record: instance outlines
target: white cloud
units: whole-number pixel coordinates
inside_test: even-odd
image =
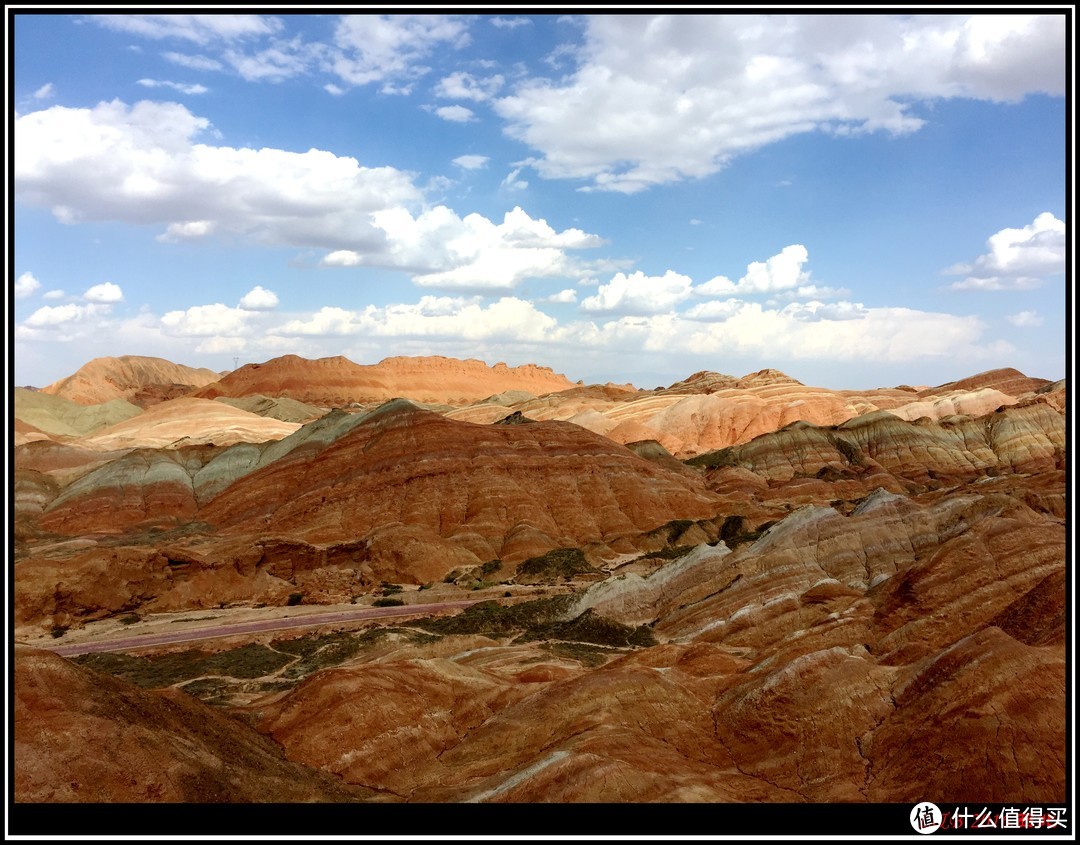
[[[384,236],[370,222],[371,211],[421,203],[423,196],[408,174],[390,167],[366,168],[353,159],[314,149],[299,153],[269,148],[234,148],[195,142],[198,135],[209,128],[209,121],[193,114],[180,104],[143,101],[130,106],[116,100],[88,109],[53,107],[17,117],[15,129],[15,186],[18,199],[30,205],[50,208],[58,219],[67,222],[108,220],[166,226],[163,240],[182,240],[204,236],[209,232],[245,236],[265,244],[379,250]]]
[[[83,297],[86,301],[101,303],[113,303],[123,301],[123,295],[122,290],[117,284],[105,282],[91,287],[84,292]]]
[[[157,236],[156,241],[172,243],[198,239],[208,235],[214,230],[214,222],[206,220],[181,222],[167,225],[165,232]]]
[[[440,107],[434,109],[434,113],[441,118],[448,121],[462,123],[470,122],[476,119],[473,111],[465,107],[457,105]]]
[[[452,163],[466,170],[476,170],[485,167],[490,159],[488,156],[475,154],[466,154],[453,159]]]
[[[224,69],[224,65],[219,61],[208,56],[184,54],[171,51],[162,53],[163,58],[172,63],[192,70],[209,71],[219,71]]]
[[[332,95],[337,96],[343,95],[346,91],[333,83],[329,83],[323,86],[326,91]]]
[[[586,180],[590,189],[633,193],[655,185],[703,177],[717,172],[734,156],[798,134],[821,130],[841,134],[884,131],[898,135],[918,130],[923,121],[912,113],[913,102],[956,97],[1012,102],[1037,91],[1060,96],[1065,90],[1065,16],[977,14],[972,16],[904,15],[666,15],[590,16],[575,72],[559,80],[531,79],[518,86],[513,94],[493,101],[496,111],[508,122],[507,133],[539,152],[532,164],[543,177]]]
[[[1044,276],[1063,272],[1065,268],[1065,224],[1048,211],[1036,217],[1031,224],[1018,229],[1006,228],[991,236],[987,241],[989,252],[980,256],[970,263],[956,265],[944,271],[947,275],[965,275],[965,279],[950,286],[955,290],[1026,290],[1041,286]]]
[[[801,269],[808,259],[808,253],[804,245],[798,244],[786,246],[779,254],[771,257],[764,262],[752,262],[748,265],[746,274],[736,283],[723,276],[717,276],[694,289],[695,294],[705,296],[746,295],[788,290],[797,287],[808,280],[810,274]]]
[[[378,264],[412,270],[416,284],[426,287],[477,291],[509,290],[526,278],[552,277],[574,273],[575,265],[565,251],[596,247],[603,243],[599,237],[575,228],[557,232],[544,219],[533,219],[518,206],[505,214],[502,222],[497,224],[478,214],[471,214],[462,219],[445,206],[436,206],[414,218],[406,209],[390,209],[372,214],[374,224],[385,233],[386,251],[377,258],[350,249],[331,252],[321,262],[327,266],[354,266]]]
[[[31,272],[25,272],[16,279],[14,286],[14,294],[16,298],[26,298],[34,294],[41,286],[40,282],[35,278]]]
[[[733,298],[726,300],[714,300],[696,304],[684,312],[681,316],[691,320],[709,322],[721,322],[728,319],[736,314],[744,307],[745,303]]]
[[[273,291],[267,290],[260,286],[256,286],[239,301],[239,307],[244,310],[251,311],[257,311],[272,310],[279,304],[279,300],[277,296]]]
[[[65,292],[61,289],[53,289],[43,294],[43,299],[60,299],[65,296]]]
[[[577,291],[573,289],[565,289],[546,298],[542,301],[555,304],[571,304],[577,302]]]
[[[243,78],[248,81],[261,81],[278,82],[305,73],[324,51],[322,45],[306,44],[297,37],[287,41],[277,40],[269,47],[253,52],[246,52],[233,48],[226,50],[223,55],[226,62]]]
[[[44,306],[38,309],[25,320],[22,325],[34,329],[50,329],[62,327],[66,324],[83,322],[109,313],[110,307],[106,304],[97,304],[93,303],[84,305],[70,303],[58,306]]]
[[[657,314],[667,311],[690,296],[693,289],[690,277],[669,270],[661,277],[649,277],[638,271],[628,276],[619,272],[606,285],[601,285],[597,294],[584,300],[581,306],[583,311],[594,313],[617,313],[642,315]]]
[[[451,16],[438,15],[350,15],[340,19],[335,32],[335,42],[339,50],[329,63],[332,70],[346,82],[357,85],[396,79],[409,79],[419,77],[430,70],[419,63],[436,48],[447,45],[458,49],[469,42],[466,22]],[[397,93],[400,89],[392,87],[384,93]]]
[[[1025,310],[1009,316],[1006,319],[1013,325],[1020,328],[1033,328],[1041,326],[1045,320],[1034,310]]]
[[[505,82],[504,77],[500,75],[478,78],[469,73],[459,71],[441,79],[434,89],[435,95],[442,98],[470,100],[476,102],[486,101],[496,94],[503,86]]]
[[[492,25],[498,28],[507,28],[512,30],[521,26],[533,24],[531,20],[524,17],[517,16],[508,18],[504,17],[495,17],[488,20]]]
[[[856,320],[865,318],[869,312],[862,304],[845,301],[827,304],[817,301],[812,301],[804,303],[793,303],[785,307],[782,312],[804,322]]]
[[[501,186],[510,190],[525,190],[528,186],[529,182],[518,178],[521,172],[521,167],[512,170],[501,182]]]
[[[43,85],[34,92],[32,96],[34,99],[41,100],[52,98],[55,94],[55,88],[52,82]]]
[[[232,308],[220,303],[206,305],[194,306],[184,310],[169,311],[160,318],[163,333],[173,336],[194,337],[229,336],[243,336],[249,332],[249,318],[252,313],[240,308]]]
[[[691,218],[689,222],[691,226],[698,226],[702,225],[703,220],[702,222],[700,219],[695,218]]]
[[[192,95],[197,95],[206,93],[209,89],[200,84],[188,84],[165,80],[157,80],[148,78],[138,79],[137,83],[143,87],[154,88],[167,87],[185,94]]]
[[[397,304],[379,308],[372,305],[360,311],[350,311],[335,307],[324,307],[306,320],[294,320],[270,331],[273,335],[330,336],[362,335],[376,337],[435,337],[473,340],[504,339],[519,341],[541,341],[556,329],[557,323],[553,318],[537,310],[531,303],[512,297],[504,297],[484,307],[474,300],[425,296],[417,304]]]
[[[194,352],[202,354],[228,354],[244,351],[248,344],[247,339],[240,337],[211,337],[202,341],[195,347]]]
[[[1002,351],[1001,343],[991,349],[977,344],[985,327],[980,319],[899,308],[868,308],[860,319],[804,321],[791,310],[764,309],[759,303],[745,303],[717,310],[722,320],[692,320],[673,313],[623,317],[598,325],[591,323],[571,324],[557,334],[559,342],[615,351],[675,354],[745,356],[764,361],[799,360],[907,362],[925,358],[938,359],[963,357],[979,361],[991,351]]]
[[[201,15],[167,14],[159,15],[112,14],[88,16],[89,20],[104,28],[158,40],[169,38],[180,38],[200,44],[215,42],[230,42],[252,37],[266,36],[279,32],[283,24],[276,18],[257,15]]]

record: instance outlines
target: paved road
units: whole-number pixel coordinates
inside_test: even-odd
[[[238,623],[201,628],[78,644],[45,646],[59,655],[67,657],[90,653],[120,651],[251,633],[309,627],[315,627],[326,624],[399,616],[427,615],[448,609],[463,608],[478,603],[482,599],[466,600],[382,608],[360,608],[329,613],[304,614],[290,617]]]

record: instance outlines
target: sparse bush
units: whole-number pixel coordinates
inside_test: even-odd
[[[386,582],[382,582],[381,587],[384,595],[390,595],[402,592],[403,588],[401,585]]]
[[[300,605],[303,599],[304,594],[299,592],[289,594],[287,602],[287,606],[293,606]]]
[[[394,598],[386,598],[384,597],[376,599],[373,603],[373,607],[385,607],[402,606],[406,603],[403,600]]]
[[[121,624],[126,625],[131,625],[140,622],[141,618],[136,614],[128,614],[123,617],[119,620]]]
[[[68,626],[64,625],[55,625],[50,631],[52,638],[59,638],[64,636],[68,629]]]
[[[431,589],[433,585],[433,582],[429,582],[424,584],[420,585],[419,590],[422,591]]]

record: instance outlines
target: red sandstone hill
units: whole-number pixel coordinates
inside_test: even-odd
[[[216,381],[221,375],[205,368],[196,369],[173,363],[162,358],[126,355],[118,357],[105,357],[92,360],[72,375],[44,387],[40,392],[62,397],[81,405],[96,405],[116,399],[123,399],[143,407],[184,394],[193,389]]]
[[[498,558],[512,562],[559,547],[597,546],[597,550],[631,551],[633,538],[670,520],[713,517],[716,502],[697,479],[663,469],[605,438],[566,422],[539,422],[520,425],[479,425],[451,420],[402,400],[375,410],[316,453],[297,448],[272,463],[239,479],[200,509],[199,519],[230,533],[282,534],[321,544],[369,536],[373,554],[382,548],[422,581],[441,576],[454,565],[475,564]]]
[[[286,397],[316,406],[339,407],[353,403],[381,402],[402,396],[419,402],[462,403],[474,401],[509,390],[524,390],[535,395],[565,390],[575,386],[573,382],[547,368],[529,364],[511,368],[500,362],[491,367],[476,359],[461,360],[437,356],[388,358],[375,365],[359,365],[342,356],[311,360],[292,355],[286,355],[261,364],[247,364],[218,381],[194,392],[194,396],[213,399],[221,396],[238,397],[259,394],[271,397]]]
[[[1016,397],[1035,391],[1051,383],[1048,379],[1028,377],[1014,368],[1002,368],[984,372],[962,379],[920,391],[920,396],[937,395],[950,391],[972,391],[989,388]]]
[[[372,797],[371,790],[345,785],[338,779],[284,759],[278,747],[243,724],[181,692],[144,690],[104,674],[77,666],[50,652],[15,646],[14,756],[16,764],[15,799],[24,802],[175,802],[358,801]]]

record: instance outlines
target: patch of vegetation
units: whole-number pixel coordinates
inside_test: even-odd
[[[489,575],[497,571],[502,567],[502,563],[501,559],[494,559],[483,564],[480,569],[481,575]]]
[[[181,688],[184,692],[209,704],[226,704],[230,697],[229,693],[232,687],[228,681],[220,678],[201,678],[183,685]]]
[[[626,650],[612,649],[599,646],[580,643],[562,642],[544,643],[541,648],[557,656],[576,660],[586,667],[594,668],[605,663],[612,657],[626,653]]]
[[[656,645],[657,641],[647,625],[631,627],[599,615],[590,608],[574,619],[566,622],[554,622],[548,625],[536,627],[520,635],[514,642],[525,642],[547,639],[621,647],[644,647]]]
[[[409,643],[419,644],[436,641],[438,637],[403,628],[375,626],[360,632],[338,632],[322,635],[311,634],[290,640],[273,641],[272,645],[277,650],[298,657],[297,661],[284,670],[281,678],[295,680],[306,677],[314,672],[342,664],[391,633],[404,635]]]
[[[120,623],[124,625],[131,625],[140,622],[141,618],[136,614],[129,614],[119,619]]]
[[[376,599],[373,603],[373,607],[387,607],[402,606],[406,603],[403,600],[394,598],[381,597]]]
[[[485,601],[467,608],[455,616],[431,618],[420,620],[414,624],[427,630],[443,635],[466,634],[482,634],[495,637],[506,636],[515,631],[528,630],[546,625],[566,611],[576,597],[569,594],[508,605],[501,605],[494,601]]]
[[[385,582],[381,582],[381,587],[384,595],[390,595],[402,592],[403,588],[401,585],[391,583]]]
[[[830,440],[837,450],[842,456],[846,464],[856,466],[864,466],[864,458],[860,449],[850,442],[838,437],[829,437]]]
[[[526,583],[541,583],[552,584],[560,579],[569,580],[578,574],[595,573],[599,571],[588,563],[581,548],[561,548],[550,551],[543,555],[531,558],[522,563],[517,570],[517,580]]]
[[[690,467],[699,467],[709,470],[732,466],[739,466],[740,462],[737,447],[733,446],[699,455],[682,462]]]
[[[51,636],[54,638],[59,638],[63,637],[69,628],[69,626],[63,625],[55,625],[50,631]]]
[[[290,657],[260,644],[250,644],[212,655],[199,649],[144,657],[117,653],[88,654],[72,658],[77,663],[124,678],[143,688],[161,688],[204,675],[218,675],[241,679],[251,679],[273,674],[292,661]]]
[[[428,582],[428,583],[420,585],[419,590],[422,591],[431,589],[433,586],[433,582]]]
[[[760,538],[769,528],[775,524],[775,520],[764,522],[754,529],[750,529],[746,519],[740,515],[731,515],[726,518],[720,529],[720,538],[732,551],[738,546],[746,543],[753,542]]]
[[[301,603],[305,594],[297,592],[290,594],[287,600],[287,606],[295,606],[301,604]]]

